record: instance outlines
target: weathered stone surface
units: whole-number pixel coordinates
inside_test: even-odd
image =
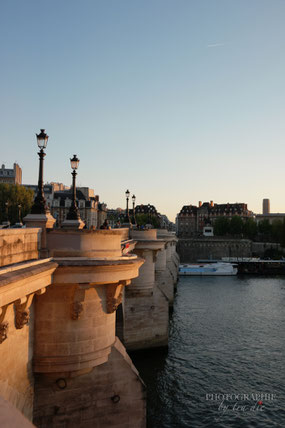
[[[126,237],[126,233],[125,229],[103,230],[92,230],[84,229],[80,230],[58,229],[47,232],[47,245],[51,256],[56,257],[89,257],[93,258],[118,257],[122,255],[121,245],[122,237]]]
[[[107,314],[106,289],[104,285],[84,289],[84,298],[82,302],[86,307],[77,319],[71,316],[70,308],[74,303],[74,296],[78,287],[80,290],[80,284],[61,285],[49,287],[46,294],[36,299],[35,343],[34,370],[38,372],[70,372],[93,367],[106,361],[111,350],[111,347],[115,340],[115,331],[114,327],[115,313]]]
[[[41,232],[41,229],[5,229],[0,230],[0,266],[5,266],[21,262],[26,260],[35,259],[39,257],[38,253],[39,247],[39,240]]]
[[[0,395],[11,403],[31,420],[33,409],[33,380],[32,365],[34,333],[33,298],[36,293],[42,294],[45,290],[45,287],[51,284],[52,275],[57,265],[49,260],[41,260],[25,262],[18,265],[0,269],[0,323],[1,333],[0,348],[2,364],[0,366]]]
[[[1,334],[0,347],[3,364],[0,368],[0,394],[25,414],[29,418],[33,417],[34,377],[32,365],[36,374],[36,404],[34,409],[37,426],[55,427],[59,426],[100,427],[108,426],[117,427],[123,426],[129,428],[145,426],[145,396],[144,387],[123,346],[115,338],[115,311],[122,297],[123,289],[138,273],[143,260],[134,255],[122,255],[121,237],[128,238],[124,232],[101,231],[95,234],[78,231],[80,235],[68,230],[58,234],[52,232],[47,236],[56,236],[55,243],[58,249],[57,262],[51,259],[22,262],[16,265],[0,268],[0,324]],[[57,251],[49,241],[52,255]],[[69,235],[70,242],[63,241]]]
[[[84,428],[93,427],[99,428],[112,427],[117,428],[121,427],[128,428],[144,428],[146,423],[146,414],[145,387],[118,337],[112,346],[108,361],[102,365],[94,368],[89,372],[78,376],[68,377],[64,374],[60,373],[52,375],[36,375],[36,389],[34,422],[37,427],[46,428],[61,426]]]
[[[27,419],[9,402],[5,400],[0,396],[0,426],[3,428],[19,428],[17,427],[26,428],[32,428],[35,426]]]
[[[6,322],[9,323],[8,338],[0,344],[1,359],[0,372],[0,395],[14,406],[30,419],[32,418],[33,406],[33,380],[32,367],[33,345],[33,312],[31,308],[31,320],[29,326],[25,326],[20,330],[16,329],[15,322],[15,317],[13,305],[9,305],[5,317]]]
[[[153,347],[166,346],[168,342],[169,304],[166,297],[157,286],[155,282],[153,288],[151,295],[142,294],[133,296],[131,289],[125,289],[124,316],[124,330],[123,335],[125,347],[129,350],[134,350],[145,349]]]
[[[139,349],[163,346],[167,345],[168,339],[169,305],[173,303],[174,289],[174,285],[177,281],[177,274],[178,264],[176,268],[172,247],[176,245],[176,237],[163,232],[161,238],[157,240],[157,231],[153,229],[145,231],[132,231],[132,237],[138,241],[134,252],[145,259],[145,263],[140,270],[140,275],[132,281],[131,286],[126,289],[121,312],[121,316],[117,318],[117,330],[125,345],[128,350],[135,350]],[[168,245],[168,250],[164,247]]]
[[[251,241],[244,239],[226,239],[214,237],[212,238],[202,238],[198,239],[194,238],[184,239],[179,239],[178,246],[178,252],[182,263],[194,262],[200,259],[220,259],[223,257],[251,257]]]

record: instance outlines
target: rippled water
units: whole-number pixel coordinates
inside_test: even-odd
[[[159,350],[136,354],[132,357],[148,388],[148,428],[201,427],[285,427],[285,301],[285,278],[242,277],[182,277],[179,282],[170,327],[169,350]],[[260,398],[257,394],[267,394]]]

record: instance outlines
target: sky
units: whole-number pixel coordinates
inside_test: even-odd
[[[0,123],[1,162],[10,167],[17,161],[23,170],[23,184],[38,183],[38,160],[35,134],[43,127],[50,137],[46,151],[44,174],[44,182],[57,181],[69,185],[71,181],[70,157],[75,153],[80,158],[77,185],[92,187],[109,208],[125,207],[125,189],[137,196],[137,204],[152,204],[173,221],[183,205],[212,200],[217,203],[244,202],[256,213],[261,212],[262,198],[270,198],[272,212],[285,212],[284,178],[285,138],[285,0],[277,0],[25,0],[0,1]]]

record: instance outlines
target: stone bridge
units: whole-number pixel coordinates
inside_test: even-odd
[[[0,425],[23,418],[15,408],[38,427],[109,427],[126,428],[145,427],[146,388],[125,349],[140,349],[168,344],[168,307],[173,304],[174,287],[177,281],[178,260],[175,236],[161,230],[138,231],[126,229],[100,230],[41,229],[33,228],[0,230],[0,353],[1,357],[0,378],[1,412]],[[21,425],[32,426],[31,422],[23,419]],[[116,319],[116,311],[120,307]]]

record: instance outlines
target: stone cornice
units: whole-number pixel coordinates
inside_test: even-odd
[[[0,307],[2,307],[37,291],[51,284],[52,275],[57,267],[57,263],[50,261],[43,263],[35,263],[33,266],[30,261],[27,268],[23,268],[0,274]]]
[[[14,266],[3,268],[0,271],[0,344],[7,339],[8,333],[8,322],[4,319],[9,305],[14,304],[15,312],[15,325],[16,329],[21,329],[29,322],[30,308],[35,294],[42,294],[46,291],[46,287],[50,285],[52,281],[52,275],[58,265],[49,259],[45,260],[21,263]]]
[[[137,243],[135,249],[142,250],[160,250],[164,249],[165,245],[165,241],[163,240],[155,239],[157,240],[137,240]]]
[[[136,256],[121,258],[117,260],[79,259],[55,259],[59,265],[54,274],[53,281],[53,285],[60,284],[65,284],[88,283],[93,285],[97,285],[115,283],[126,280],[130,280],[138,276],[140,266],[144,263],[143,259]]]

